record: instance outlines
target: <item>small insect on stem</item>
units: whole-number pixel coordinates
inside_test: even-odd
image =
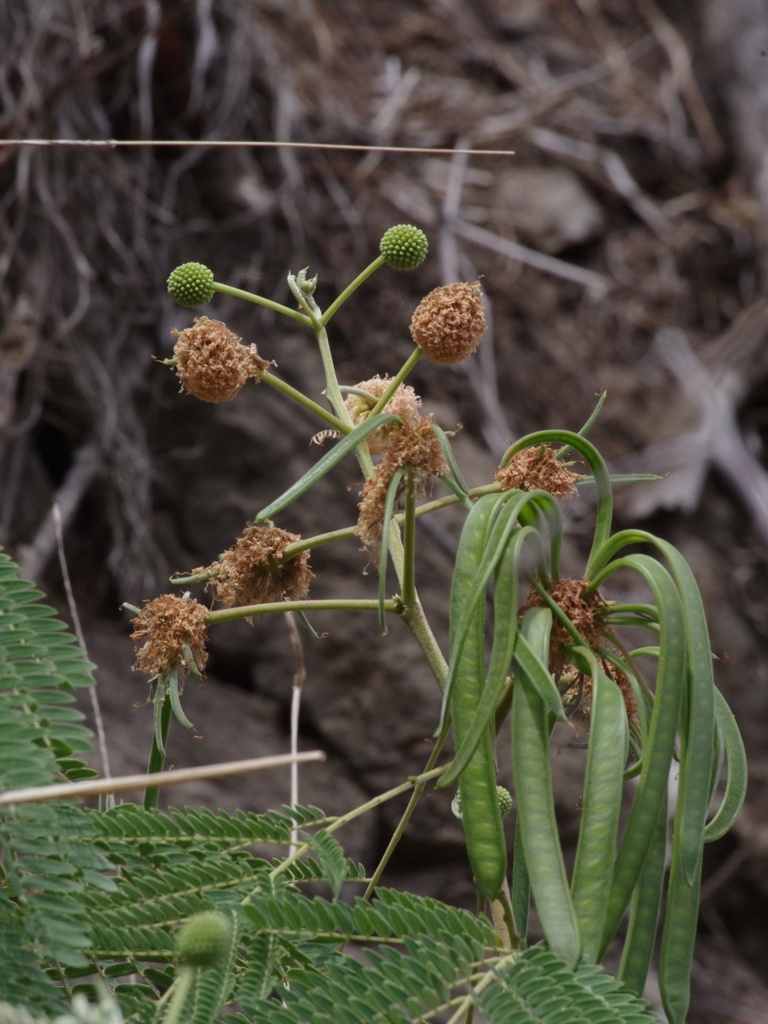
[[[311,439],[310,444],[315,444],[321,446],[329,439],[340,439],[343,435],[338,431],[334,429],[325,429],[316,433]]]

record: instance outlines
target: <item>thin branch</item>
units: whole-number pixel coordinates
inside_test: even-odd
[[[65,554],[62,519],[59,506],[54,502],[52,509],[61,572],[71,618],[78,643],[86,659],[90,660],[76,604]],[[104,778],[111,779],[111,772],[106,734],[96,686],[89,689],[96,730],[98,746],[102,762]]]
[[[368,145],[271,140],[237,140],[205,139],[189,140],[167,139],[104,139],[29,138],[25,139],[0,138],[0,146],[21,147],[70,147],[107,148],[168,147],[189,149],[198,146],[221,148],[278,148],[373,153],[434,155],[452,156],[461,151],[453,148]],[[515,155],[515,151],[508,149],[467,149],[466,153],[473,156],[492,156],[509,157]]]
[[[143,789],[148,786],[161,787],[214,779],[276,768],[283,768],[295,760],[302,763],[324,761],[326,756],[322,751],[310,751],[296,754],[275,755],[259,758],[146,774],[138,774],[109,779],[86,780],[81,782],[58,784],[8,791],[0,795],[0,806],[82,798],[105,794]]]
[[[306,680],[306,671],[303,648],[300,636],[293,613],[289,612],[285,614],[295,666],[293,679],[290,718],[290,751],[293,758],[290,768],[290,808],[294,808],[299,804],[298,765],[298,746],[299,724],[301,697],[303,686]],[[291,833],[291,842],[290,853],[298,846],[298,827],[294,826]]]

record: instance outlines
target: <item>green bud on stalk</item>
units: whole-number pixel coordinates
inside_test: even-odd
[[[428,239],[422,230],[412,225],[401,224],[389,228],[382,237],[380,244],[380,252],[389,266],[397,270],[410,270],[416,268],[425,260],[428,250]]]
[[[203,264],[195,262],[188,262],[177,267],[172,271],[167,280],[167,291],[177,304],[187,307],[197,307],[208,303],[215,293],[213,272]]]
[[[228,954],[232,935],[232,922],[226,915],[218,911],[203,911],[189,918],[179,930],[176,937],[177,959],[183,964],[194,967],[203,968],[211,967],[225,960]]]

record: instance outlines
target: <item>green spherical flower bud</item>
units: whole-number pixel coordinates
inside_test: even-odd
[[[193,967],[206,968],[222,962],[228,957],[232,935],[232,921],[225,914],[217,911],[205,911],[194,915],[183,924],[176,935],[176,949],[179,962]]]
[[[512,811],[514,804],[513,798],[508,789],[500,785],[497,788],[497,793],[502,817],[505,817]]]
[[[402,224],[391,227],[383,235],[380,245],[380,252],[389,266],[397,270],[411,270],[420,265],[426,257],[428,250],[428,243],[427,238],[423,231],[415,226]]]
[[[498,784],[497,789],[497,793],[501,815],[502,817],[506,817],[512,810],[514,805],[514,800],[508,789]],[[456,795],[451,805],[454,815],[460,819],[463,817],[460,791],[457,791]]]
[[[167,281],[167,288],[168,292],[178,305],[189,307],[197,307],[205,304],[210,301],[215,292],[213,285],[214,277],[212,271],[202,263],[190,262],[179,266],[172,271]]]

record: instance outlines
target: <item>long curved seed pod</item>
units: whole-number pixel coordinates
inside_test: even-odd
[[[667,836],[667,801],[665,797],[660,810],[656,829],[633,896],[628,928],[624,943],[619,976],[628,989],[638,995],[642,995],[650,966],[657,935],[666,870]]]
[[[550,520],[550,552],[551,572],[556,572],[562,533],[562,524],[558,507],[552,496],[542,491],[525,492],[511,491],[502,493],[492,493],[479,498],[466,520],[460,540],[454,572],[454,582],[461,585],[453,588],[463,596],[451,609],[449,670],[445,685],[440,729],[444,723],[459,655],[475,607],[480,604],[484,606],[487,586],[513,536],[522,524],[536,528],[543,516]],[[489,529],[482,542],[482,549],[474,550],[474,523],[484,516],[489,518]]]
[[[714,688],[713,661],[702,600],[692,571],[677,550],[664,541],[659,546],[667,558],[680,593],[684,612],[687,661],[686,670],[686,686],[680,732],[680,767],[668,887],[659,963],[659,980],[662,999],[670,1024],[685,1024],[690,998],[690,978],[698,916],[704,837],[707,811],[711,800],[715,743]]]
[[[494,634],[489,665],[479,702],[461,743],[456,749],[453,761],[439,781],[439,787],[449,786],[459,777],[473,753],[484,731],[488,729],[493,719],[509,673],[516,641],[519,582],[519,563],[521,551],[527,539],[535,537],[536,533],[533,527],[522,527],[514,532],[508,543],[497,568],[493,599]]]
[[[475,585],[478,569],[483,559],[499,503],[481,498],[468,516],[460,539],[451,591],[450,616],[451,665],[453,680],[448,707],[452,719],[456,748],[461,747],[482,695],[485,679],[485,588],[478,589]],[[506,875],[506,848],[495,778],[494,736],[487,726],[460,776],[459,786],[467,850],[476,886],[482,895],[493,900],[498,893]]]
[[[710,842],[720,838],[728,832],[733,825],[744,803],[747,785],[747,762],[744,744],[733,714],[719,690],[715,689],[715,716],[719,732],[723,740],[728,771],[725,790],[720,806],[714,816],[705,827],[704,836],[705,842]]]
[[[615,863],[600,957],[615,933],[628,905],[656,829],[660,807],[666,796],[669,772],[672,761],[685,682],[686,655],[685,620],[678,590],[668,571],[659,562],[646,555],[638,554],[611,561],[594,585],[621,567],[633,569],[643,577],[652,589],[658,608],[661,627],[655,698],[644,749],[643,762],[636,793]]]
[[[495,754],[495,734],[488,725],[481,736],[459,779],[463,823],[468,855],[476,887],[482,896],[493,899],[498,895],[505,877],[507,864],[506,845],[496,783]],[[460,671],[452,702],[453,729],[456,745],[462,745],[462,724],[470,720],[480,698],[484,681],[484,622],[479,612],[462,650]]]
[[[449,666],[443,693],[443,703],[440,721],[436,735],[443,729],[450,708],[463,646],[478,608],[485,614],[487,584],[493,571],[493,566],[488,557],[489,537],[493,523],[501,514],[509,495],[501,493],[493,493],[479,497],[469,513],[463,527],[457,551],[451,589],[449,616]]]
[[[585,661],[592,681],[592,698],[587,763],[585,771],[581,823],[571,886],[572,897],[582,942],[582,957],[592,962],[597,962],[603,929],[604,917],[617,845],[623,786],[623,776],[628,750],[628,727],[626,710],[621,692],[615,681],[603,671],[593,653],[585,648],[577,648],[571,653],[575,664]]]
[[[730,814],[736,809],[745,781],[741,770],[740,743],[734,723],[721,713],[716,714],[716,696],[708,634],[701,598],[690,567],[672,545],[643,531],[625,531],[610,540],[596,556],[596,562],[606,564],[623,545],[640,542],[654,545],[667,560],[682,605],[685,649],[685,683],[680,721],[680,771],[667,898],[659,967],[660,987],[664,1006],[671,1024],[678,1024],[686,1019],[690,992],[690,972],[697,923],[703,842],[706,838],[706,816],[712,793],[720,749],[726,742],[726,736],[719,732],[721,720],[727,730],[736,769],[735,785],[729,796]],[[659,610],[663,634],[664,609]],[[648,556],[630,556],[630,559],[644,559]]]
[[[512,758],[517,808],[517,826],[520,831],[528,877],[544,933],[552,950],[572,967],[578,961],[581,948],[578,925],[566,874],[555,816],[549,744],[551,728],[547,710],[525,669],[519,665],[516,675],[511,712]],[[545,659],[548,653],[552,616],[548,608],[531,608],[525,615],[520,630],[539,657]]]

